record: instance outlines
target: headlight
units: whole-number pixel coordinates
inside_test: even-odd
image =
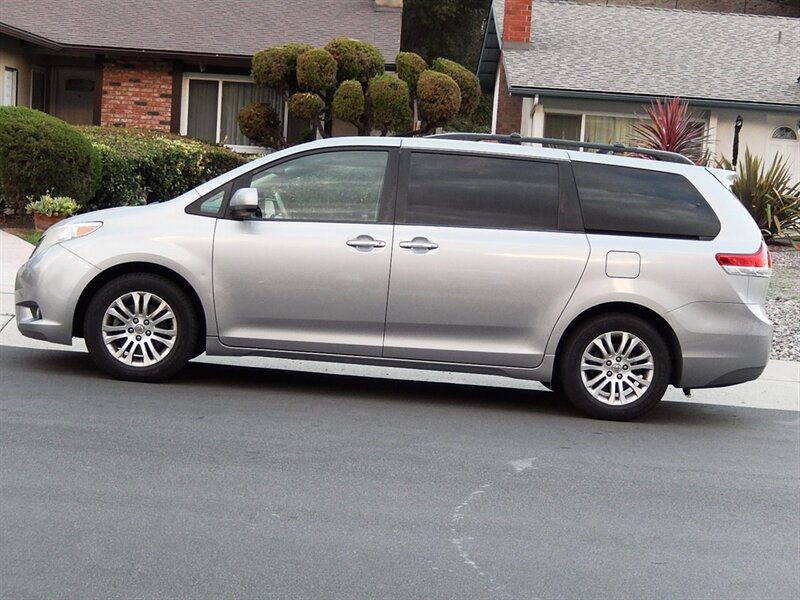
[[[85,236],[97,230],[102,226],[102,222],[97,221],[95,222],[84,222],[65,224],[61,225],[57,224],[49,228],[42,237],[33,252],[31,256],[33,256],[56,244],[76,238]]]

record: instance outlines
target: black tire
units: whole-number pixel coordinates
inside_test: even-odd
[[[133,273],[118,277],[100,288],[88,305],[84,321],[84,336],[89,353],[98,368],[117,379],[145,382],[156,382],[170,378],[180,371],[196,351],[198,335],[197,320],[191,301],[184,291],[165,277],[148,273]],[[112,353],[112,349],[121,354],[118,358]],[[119,299],[125,308],[117,308]],[[104,326],[109,337],[104,339]],[[152,315],[152,324],[148,319]]]
[[[618,313],[591,318],[577,327],[567,340],[560,356],[558,370],[559,389],[571,404],[582,413],[594,418],[619,421],[630,420],[641,416],[653,408],[663,397],[671,376],[671,364],[669,350],[661,335],[655,328],[639,317]],[[582,362],[587,368],[582,370]]]

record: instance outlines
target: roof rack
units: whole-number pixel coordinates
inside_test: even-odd
[[[649,156],[661,161],[693,165],[693,161],[683,155],[672,152],[631,146],[627,146],[621,143],[609,144],[603,144],[551,138],[525,137],[517,133],[506,135],[471,133],[445,133],[425,136],[431,138],[470,141],[495,141],[508,144],[535,143],[564,147],[581,149],[586,148],[599,150],[603,154],[609,154],[632,153]]]

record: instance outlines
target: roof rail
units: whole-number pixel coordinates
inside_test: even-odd
[[[628,146],[621,143],[609,144],[603,144],[551,138],[529,137],[524,137],[517,133],[506,135],[471,133],[445,133],[425,136],[431,138],[470,141],[495,141],[508,144],[535,143],[579,149],[586,148],[599,150],[603,154],[633,153],[652,157],[661,161],[693,165],[693,161],[681,154],[667,151]]]

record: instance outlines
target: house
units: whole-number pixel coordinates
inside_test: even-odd
[[[133,2],[125,0],[0,0],[0,104],[21,105],[48,112],[70,123],[151,128],[183,134],[244,149],[251,143],[239,132],[237,118],[240,107],[255,101],[269,102],[285,115],[284,103],[273,90],[256,87],[249,76],[251,58],[259,49],[290,42],[305,42],[319,47],[337,35],[355,38],[378,46],[391,68],[399,50],[402,0],[237,0],[231,3],[207,0],[169,0],[161,2]],[[293,127],[302,130],[302,125],[287,117],[284,122],[291,137]]]
[[[788,160],[795,179],[800,182],[800,18],[621,5],[624,1],[567,2],[558,0],[493,0],[478,72],[484,87],[496,90],[492,130],[502,133],[518,131],[525,135],[605,143],[629,140],[632,123],[653,99],[677,96],[687,99],[694,114],[705,122],[710,136],[709,149],[714,156],[732,158],[735,136],[742,154],[746,148],[770,161],[776,153]],[[800,16],[800,1],[770,0],[775,13]],[[684,5],[690,0],[664,0],[661,5]],[[695,6],[711,6],[714,2],[696,0]],[[658,0],[646,0],[637,4],[659,4]]]

